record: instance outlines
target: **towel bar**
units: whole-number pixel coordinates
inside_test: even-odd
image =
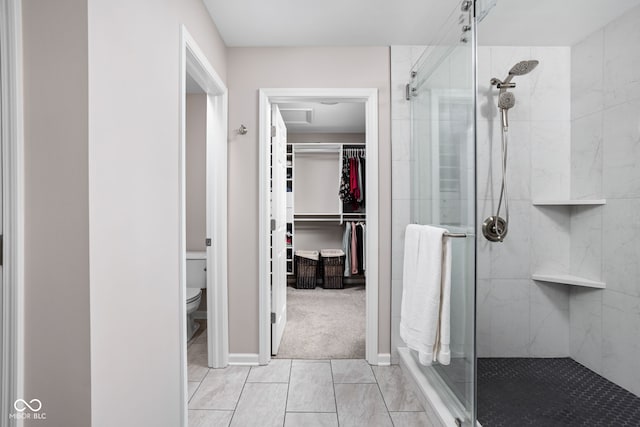
[[[443,236],[455,238],[464,238],[468,237],[468,234],[466,233],[452,233],[446,232],[442,234],[444,235]],[[413,224],[417,224],[415,221]]]
[[[448,233],[443,233],[443,236],[455,238],[466,238],[468,234],[464,233],[450,233],[446,232]]]

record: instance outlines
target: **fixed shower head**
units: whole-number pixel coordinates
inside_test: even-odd
[[[505,132],[508,128],[508,110],[513,107],[514,107],[515,103],[515,97],[513,93],[506,91],[499,94],[498,103],[498,107],[501,111],[502,115],[502,125]]]
[[[510,69],[506,79],[502,81],[496,78],[491,79],[491,84],[495,86],[503,91],[507,89],[515,88],[515,83],[511,83],[511,81],[515,76],[519,76],[527,74],[533,70],[539,64],[539,60],[525,60],[517,63]]]
[[[511,76],[517,76],[524,75],[532,71],[540,62],[536,60],[524,60],[526,61],[521,61],[516,64],[510,69],[509,74]]]
[[[515,106],[515,96],[507,89],[512,89],[516,87],[515,83],[510,82],[514,77],[524,75],[530,72],[539,64],[539,60],[525,60],[517,63],[510,69],[507,77],[503,82],[496,78],[491,79],[490,83],[500,89],[498,101],[498,107],[502,114],[502,124],[505,131],[508,129],[508,124],[507,111]]]

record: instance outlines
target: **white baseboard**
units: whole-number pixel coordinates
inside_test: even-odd
[[[229,353],[229,365],[244,366],[259,366],[259,355],[256,353]]]
[[[378,354],[378,366],[390,366],[391,364],[391,354],[387,353],[380,353],[382,354]]]

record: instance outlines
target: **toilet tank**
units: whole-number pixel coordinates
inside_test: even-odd
[[[187,288],[198,288],[202,289],[206,288],[206,252],[187,251],[186,272]]]

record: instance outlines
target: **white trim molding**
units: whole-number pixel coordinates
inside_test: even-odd
[[[181,353],[180,361],[182,403],[181,408],[181,417],[183,426],[187,426],[188,389],[187,383],[186,316],[185,294],[186,290],[186,98],[186,78],[188,74],[207,94],[206,142],[206,204],[207,216],[206,220],[207,238],[211,238],[212,244],[207,247],[207,271],[212,273],[207,275],[207,324],[208,366],[214,368],[223,368],[229,364],[227,257],[227,144],[228,89],[186,28],[181,26],[180,59],[180,147],[179,151],[180,189],[180,216],[179,269],[180,273],[179,296],[181,302],[179,310],[180,343]]]
[[[256,353],[229,353],[229,365],[234,366],[259,366],[259,355]]]
[[[366,139],[367,163],[375,166],[366,169],[367,195],[367,243],[366,326],[366,359],[371,365],[379,364],[378,345],[378,324],[379,248],[378,244],[379,228],[379,205],[378,153],[379,149],[378,130],[378,88],[273,88],[259,90],[259,175],[260,179],[259,198],[259,329],[259,364],[264,365],[271,360],[271,323],[270,319],[271,305],[269,282],[269,265],[268,261],[269,247],[269,183],[268,148],[270,144],[270,112],[272,103],[325,101],[365,103],[366,113]]]
[[[390,366],[391,364],[391,354],[389,353],[381,353],[379,354],[378,355],[378,361],[377,365],[380,366]]]
[[[22,426],[22,420],[10,420],[7,414],[13,413],[13,402],[23,396],[24,368],[24,248],[24,145],[23,110],[21,2],[17,0],[0,0],[0,78],[2,174],[2,230],[3,236],[2,299],[0,327],[1,346],[0,361],[0,385],[1,389],[0,414],[4,414],[0,419],[0,427]]]

